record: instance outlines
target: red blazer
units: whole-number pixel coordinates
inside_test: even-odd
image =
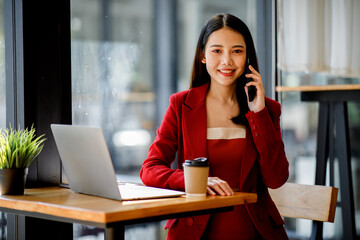
[[[280,127],[280,117],[281,111],[280,104],[266,97],[266,107],[258,113],[250,112],[246,114],[250,127],[246,131],[246,145],[241,168],[240,191],[247,192],[255,192],[259,195],[257,203],[246,204],[247,210],[253,222],[260,233],[265,239],[288,239],[283,226],[284,222],[279,213],[268,192],[268,188],[277,188],[283,185],[287,180],[289,175],[288,167],[289,165],[284,150],[284,145],[282,141]],[[148,157],[144,162],[140,172],[140,176],[144,184],[157,187],[184,190],[184,176],[182,164],[186,159],[193,159],[199,157],[207,157],[206,95],[208,88],[208,83],[204,85],[171,95],[169,105],[155,139],[149,150]],[[175,219],[169,219],[165,227],[169,229],[168,239],[200,239],[206,227],[210,214],[192,217]],[[177,153],[178,169],[171,169],[171,164],[175,159]]]

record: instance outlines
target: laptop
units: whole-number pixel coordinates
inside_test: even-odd
[[[97,196],[117,200],[133,200],[183,196],[185,192],[173,190],[145,186],[141,184],[125,183],[118,183],[115,172],[102,129],[98,127],[79,126],[58,124],[51,124],[51,128],[60,157],[69,183],[70,189],[74,192]]]

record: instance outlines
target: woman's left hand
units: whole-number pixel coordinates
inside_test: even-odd
[[[225,196],[229,196],[234,194],[234,192],[227,182],[217,177],[208,177],[208,184],[207,191],[209,194],[214,196],[218,194],[218,195]]]
[[[256,90],[256,95],[253,101],[251,102],[250,103],[248,99],[248,104],[250,111],[257,112],[261,111],[265,106],[265,92],[262,81],[261,75],[250,65],[249,64],[249,68],[251,72],[245,75],[247,78],[252,78],[253,80],[245,85],[245,91],[248,97],[248,86],[255,86]]]

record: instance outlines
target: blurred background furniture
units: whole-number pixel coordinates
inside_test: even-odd
[[[351,163],[347,103],[350,101],[360,101],[360,85],[355,84],[351,85],[336,85],[314,86],[282,87],[276,87],[277,92],[294,91],[300,91],[302,101],[319,102],[318,132],[317,139],[316,162],[315,185],[326,185],[327,160],[329,159],[329,185],[334,187],[334,168],[335,156],[338,158],[341,201],[338,206],[342,208],[343,235],[344,239],[356,239],[355,215],[353,185],[352,180]],[[313,221],[312,239],[319,239],[322,237],[323,223],[318,221]]]
[[[334,222],[337,202],[338,188],[318,185],[308,185],[292,183],[286,183],[281,188],[275,189],[268,189],[272,199],[275,203],[282,217],[299,218],[314,220],[320,222]],[[322,239],[322,235],[318,235],[316,239],[316,235],[311,237],[312,240],[318,239]]]

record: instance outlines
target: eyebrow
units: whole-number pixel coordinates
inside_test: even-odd
[[[235,45],[233,46],[231,47],[233,48],[246,48],[242,45]],[[213,47],[224,47],[222,45],[214,44],[215,45],[211,45],[210,48]]]

